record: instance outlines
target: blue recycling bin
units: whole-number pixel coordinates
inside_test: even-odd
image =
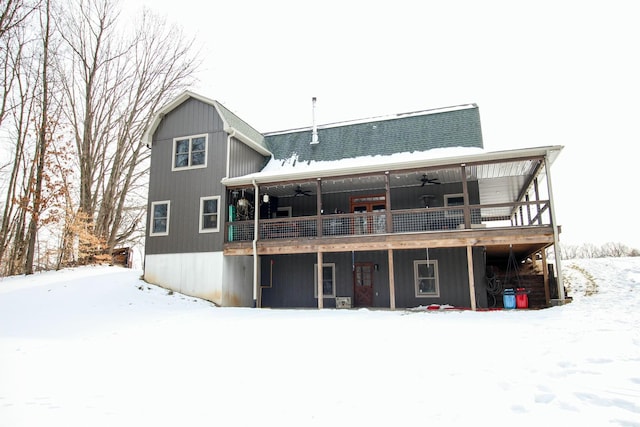
[[[506,309],[515,309],[516,307],[516,294],[515,290],[511,288],[508,288],[503,290],[503,307]]]

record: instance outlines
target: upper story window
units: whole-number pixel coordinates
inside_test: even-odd
[[[180,170],[187,169],[202,168],[207,166],[207,136],[206,134],[175,138],[173,139],[173,149],[172,170]]]
[[[215,232],[219,231],[219,204],[220,196],[214,196],[210,197],[201,197],[200,202],[200,210],[199,231],[200,233]]]
[[[150,236],[164,236],[168,235],[169,231],[170,203],[170,201],[159,201],[151,203],[151,213]]]

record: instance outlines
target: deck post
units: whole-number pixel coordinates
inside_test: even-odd
[[[463,201],[464,205],[463,210],[464,225],[465,229],[471,229],[471,217],[469,205],[470,201],[469,196],[468,184],[466,174],[466,164],[462,162],[461,167],[461,175],[463,191]]]
[[[537,176],[534,180],[534,189],[536,200],[536,201],[540,201],[540,196],[538,184],[538,179]],[[537,219],[538,225],[542,225],[542,216],[540,210],[541,210],[541,206],[538,202],[537,207]]]
[[[323,298],[324,300],[323,291],[323,253],[319,251],[317,253],[317,289],[318,305],[318,309],[323,309]]]
[[[477,309],[476,304],[475,286],[473,262],[473,247],[468,245],[467,248],[468,275],[469,281],[469,287],[471,306],[471,308],[474,312]]]
[[[391,197],[389,177],[389,171],[386,171],[384,176],[385,180],[385,201],[386,233],[393,233],[393,226],[391,208]]]
[[[554,249],[556,269],[558,293],[558,297],[561,301],[565,301],[565,296],[561,263],[561,254],[559,242],[559,234],[557,221],[555,213],[553,193],[552,187],[550,166],[548,162],[549,153],[547,152],[544,160],[547,182],[550,214],[553,231]]]
[[[316,183],[317,193],[316,202],[317,206],[317,210],[316,233],[317,237],[322,237],[323,233],[323,229],[322,214],[323,210],[322,201],[322,187],[321,178],[318,178]]]
[[[543,271],[544,284],[545,300],[546,306],[550,306],[550,294],[549,277],[549,273],[547,263],[546,248],[540,251],[541,255],[541,259]]]
[[[388,256],[389,284],[390,306],[391,311],[396,309],[395,293],[394,270],[394,263],[393,250],[388,248]]]
[[[261,303],[258,299],[259,287],[259,258],[257,248],[257,244],[259,237],[259,187],[254,179],[252,182],[254,189],[254,206],[257,208],[254,211],[254,234],[252,242],[253,262],[253,304],[254,308],[261,308]]]

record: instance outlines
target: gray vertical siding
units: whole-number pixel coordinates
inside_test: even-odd
[[[415,292],[413,270],[413,261],[426,259],[426,250],[414,250],[394,251],[394,262],[396,306],[400,308],[423,306],[431,304],[446,304],[463,307],[470,307],[470,300],[466,248],[442,248],[429,250],[429,258],[438,260],[440,287],[440,298],[415,298]],[[315,254],[267,256],[261,258],[261,274],[263,287],[269,285],[269,278],[273,277],[271,288],[263,289],[263,307],[317,307],[317,301],[314,297],[314,265],[317,259]],[[374,272],[374,307],[389,308],[388,256],[386,251],[365,251],[350,253],[324,253],[323,258],[324,263],[336,263],[336,296],[353,296],[353,279],[352,266],[354,262],[370,262],[378,265],[378,269]],[[479,307],[486,307],[485,269],[483,248],[473,248],[473,257],[477,302]],[[335,300],[326,298],[324,307],[335,307]],[[270,273],[270,266],[273,265],[272,277]]]
[[[231,138],[230,148],[230,163],[229,178],[246,175],[260,171],[266,163],[268,159],[264,156],[249,147],[245,144],[235,138]]]
[[[214,107],[193,99],[190,99],[174,110],[163,119],[154,136],[152,149],[148,204],[148,212],[153,201],[170,200],[169,236],[149,236],[149,218],[147,218],[147,229],[145,250],[148,254],[201,252],[222,250],[223,240],[223,225],[225,210],[225,193],[220,182],[226,171],[226,135],[223,129],[223,123]],[[207,168],[177,171],[172,171],[173,152],[173,138],[198,134],[208,134]],[[199,233],[200,196],[221,196],[221,222],[220,231],[216,233]]]
[[[182,253],[222,251],[224,240],[224,224],[227,214],[226,192],[220,181],[226,175],[227,147],[227,134],[224,130],[224,124],[215,107],[194,99],[189,99],[165,116],[154,134],[151,158],[151,167],[148,202],[148,213],[152,202],[170,200],[169,236],[149,236],[149,218],[147,218],[147,227],[145,248],[146,254]],[[173,151],[173,138],[207,133],[208,138],[207,167],[199,169],[172,171]],[[239,175],[256,172],[264,165],[264,157],[233,137],[230,146],[230,172]],[[220,227],[218,232],[206,233],[199,233],[200,197],[220,196]]]

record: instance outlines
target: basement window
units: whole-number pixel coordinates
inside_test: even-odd
[[[197,135],[175,138],[173,141],[173,148],[172,171],[180,170],[202,168],[207,167],[207,137],[206,133],[201,135]]]
[[[414,260],[414,267],[415,296],[418,298],[427,297],[440,297],[439,288],[438,264],[437,260]]]
[[[335,263],[324,263],[323,266],[323,284],[322,282],[323,296],[325,298],[335,298],[336,294],[335,277]],[[314,264],[314,298],[318,298],[318,283],[317,264]]]
[[[220,196],[214,196],[210,197],[200,197],[200,208],[199,231],[201,233],[215,232],[219,231],[219,204]]]
[[[159,201],[151,203],[151,212],[152,212],[150,228],[150,236],[164,236],[168,235],[169,231],[170,205],[170,201]]]

